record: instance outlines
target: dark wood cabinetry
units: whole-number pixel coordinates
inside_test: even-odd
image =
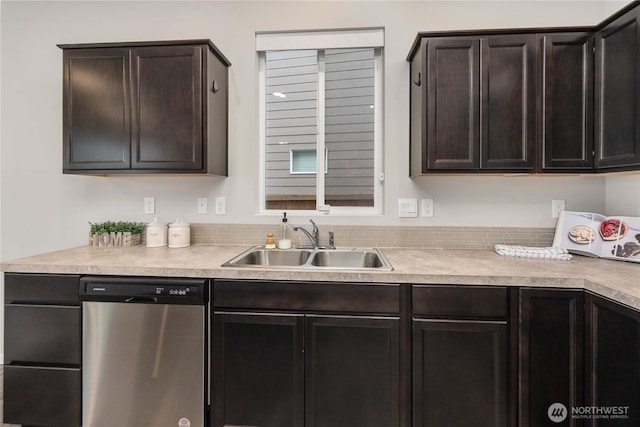
[[[640,169],[640,22],[640,2],[636,1],[599,25],[590,27],[438,32],[418,33],[407,59],[410,63],[410,176],[436,172],[524,172],[528,173],[601,172]]]
[[[413,426],[506,426],[511,424],[510,413],[515,392],[509,381],[512,356],[510,342],[509,302],[507,289],[501,288],[438,286],[413,286]]]
[[[3,419],[4,423],[40,426],[79,426],[81,422],[81,309],[78,294],[78,276],[23,274],[6,273],[5,278],[5,331],[4,402]]]
[[[425,37],[420,40],[419,48],[413,53],[411,99],[411,147],[410,174],[417,175],[428,171],[485,170],[532,170],[534,156],[535,96],[534,85],[535,37],[530,35],[503,35],[480,37]]]
[[[65,173],[200,173],[227,175],[227,111],[228,99],[227,68],[230,64],[211,42],[204,40],[193,41],[123,44],[60,45],[63,50],[63,137],[64,157],[63,168]]]
[[[384,427],[400,425],[399,298],[400,285],[390,285],[240,281],[221,281],[214,281],[213,394],[213,425],[307,426],[320,427],[341,426]]]
[[[600,169],[640,166],[640,94],[640,7],[635,7],[612,21],[596,33],[596,60],[595,125],[596,167]]]
[[[593,169],[593,50],[594,44],[593,35],[587,31],[579,33],[550,33],[538,35],[541,77],[538,81],[539,87],[538,92],[540,107],[539,113],[540,121],[539,125],[542,171],[587,171]]]
[[[617,408],[616,415],[620,416],[615,419],[593,417],[584,423],[588,426],[640,426],[640,312],[586,292],[586,324],[587,328],[586,377],[586,406],[608,410],[607,416],[611,416],[611,408]]]
[[[519,426],[537,426],[549,424],[548,408],[554,403],[562,403],[570,411],[572,407],[583,406],[584,332],[583,308],[584,302],[583,291],[574,290],[546,290],[525,288],[520,290],[519,303],[520,321],[519,325],[520,353],[519,384]],[[582,425],[582,421],[569,417],[565,425]]]

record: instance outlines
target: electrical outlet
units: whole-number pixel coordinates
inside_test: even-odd
[[[421,202],[421,216],[424,217],[433,217],[434,215],[434,204],[433,199],[422,199]]]
[[[552,218],[558,218],[561,212],[565,210],[565,200],[552,200]]]
[[[225,197],[216,197],[215,200],[215,214],[218,215],[224,215],[226,212],[226,201]]]
[[[200,214],[207,214],[208,208],[208,201],[206,197],[201,197],[203,198],[197,198],[197,213]]]
[[[145,197],[144,200],[144,214],[155,214],[155,198],[153,197]]]

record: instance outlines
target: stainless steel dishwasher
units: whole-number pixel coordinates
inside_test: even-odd
[[[200,427],[208,423],[209,403],[208,377],[209,293],[209,282],[205,279],[134,278],[87,276],[80,281],[80,295],[83,302],[82,419],[84,427],[136,427],[141,426]]]

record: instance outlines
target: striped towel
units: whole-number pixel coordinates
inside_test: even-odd
[[[559,247],[534,247],[518,246],[497,244],[494,248],[497,253],[502,256],[510,256],[528,258],[550,259],[559,260],[571,260],[572,256],[567,250]]]

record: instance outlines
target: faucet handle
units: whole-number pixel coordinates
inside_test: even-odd
[[[328,232],[329,236],[329,249],[335,249],[334,236],[334,231],[332,230]]]

